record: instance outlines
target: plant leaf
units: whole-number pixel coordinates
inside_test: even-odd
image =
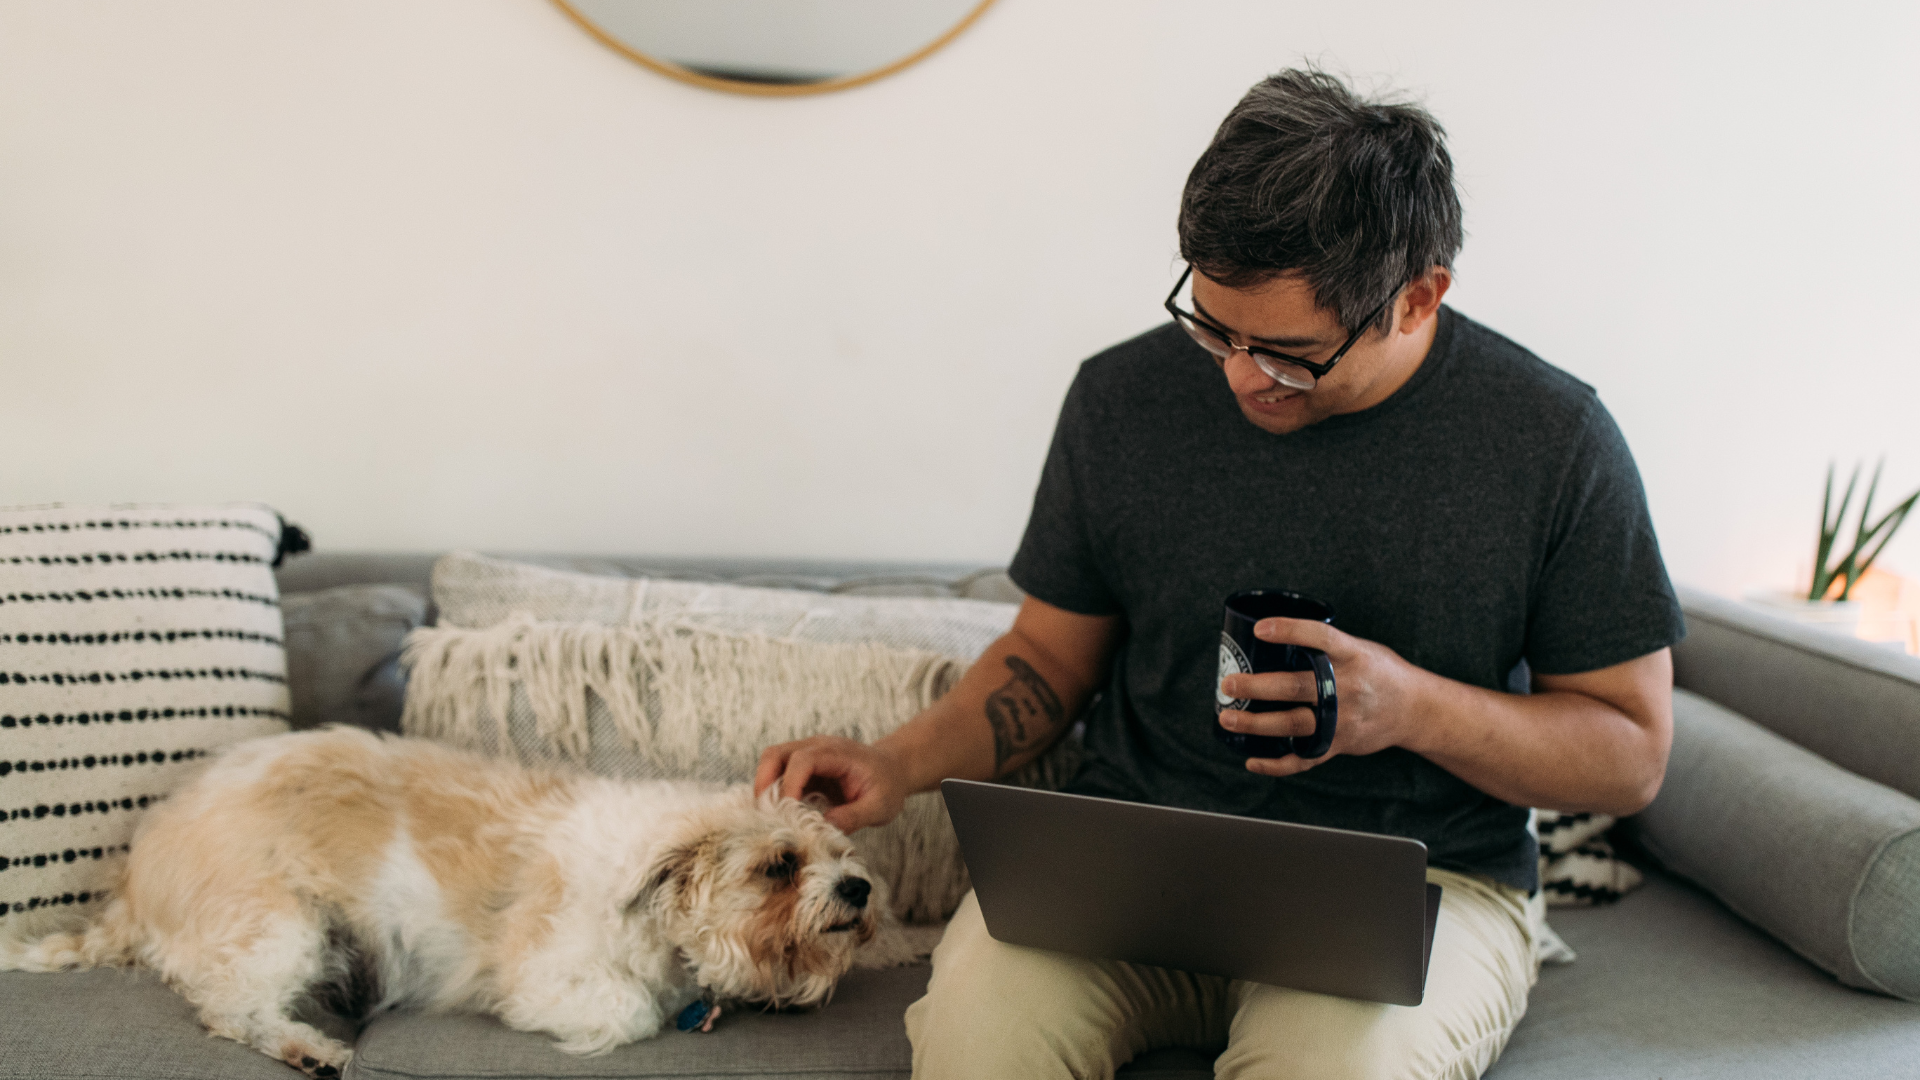
[[[1885,527],[1890,519],[1897,517],[1904,518],[1915,505],[1920,502],[1920,490],[1917,490],[1890,510],[1877,522],[1868,529],[1870,534],[1879,532],[1881,528]]]
[[[1827,561],[1835,534],[1831,527],[1831,497],[1834,483],[1836,463],[1830,461],[1823,494],[1819,534],[1808,600],[1818,601],[1830,584],[1831,578],[1827,571]]]
[[[1817,601],[1824,598],[1832,583],[1841,574],[1844,564],[1830,569],[1827,563],[1844,522],[1863,466],[1857,462],[1852,473],[1841,503],[1829,521],[1825,516],[1830,499],[1834,466],[1830,463],[1828,490],[1823,503],[1823,517],[1820,543],[1818,547],[1812,585],[1808,599]]]
[[[1877,464],[1866,496],[1862,504],[1855,530],[1853,549],[1856,554],[1864,544],[1864,536],[1867,529],[1871,506],[1876,493],[1884,464],[1884,457]]]
[[[1840,569],[1835,574],[1844,580],[1837,600],[1847,600],[1853,586],[1865,571],[1866,566],[1858,561],[1860,553],[1873,537],[1868,530],[1868,518],[1884,465],[1884,456],[1877,464],[1861,507],[1855,530],[1853,541]],[[1859,468],[1857,464],[1855,475],[1857,480]]]
[[[1913,494],[1883,517],[1870,530],[1868,536],[1869,541],[1878,533],[1878,542],[1860,564],[1857,576],[1863,576],[1903,523],[1911,510],[1920,499],[1920,490],[1916,490]]]

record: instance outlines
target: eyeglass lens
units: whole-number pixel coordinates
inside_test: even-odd
[[[1261,371],[1280,384],[1299,390],[1311,390],[1316,384],[1316,377],[1305,368],[1249,352],[1250,357]],[[1219,362],[1224,364],[1239,348],[1201,324],[1183,315],[1176,320],[1187,333]]]

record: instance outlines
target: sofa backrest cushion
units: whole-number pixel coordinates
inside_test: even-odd
[[[308,729],[331,723],[345,723],[377,731],[398,732],[407,682],[398,662],[407,633],[428,623],[429,605],[424,589],[398,584],[356,584],[282,595],[293,728]]]
[[[469,552],[453,552],[438,560],[433,571],[433,598],[444,626],[491,627],[518,613],[540,620],[576,620],[606,625],[632,625],[664,612],[692,618],[714,629],[832,642],[868,641],[929,650],[970,660],[1007,630],[1013,607],[1002,599],[975,599],[956,594],[971,578],[952,584],[883,578],[843,583],[832,591],[723,582],[582,573],[493,558]]]
[[[1017,602],[1023,597],[1001,568],[967,564],[772,558],[512,553],[495,556],[519,564],[605,577],[720,582],[741,585],[857,595],[909,595]],[[415,552],[317,551],[287,560],[277,571],[282,594],[312,592],[344,585],[392,584],[409,586],[427,594],[434,566],[445,553]]]
[[[1794,623],[1744,604],[1683,587],[1679,590],[1688,628],[1687,638],[1674,648],[1675,685],[1718,703],[1846,769],[1920,799],[1920,660],[1882,646]]]
[[[1920,998],[1920,800],[1849,772],[1717,704],[1685,690],[1675,690],[1675,740],[1665,783],[1657,799],[1636,818],[1638,841],[1670,869],[1706,888],[1733,909],[1848,985],[1918,1001]]]

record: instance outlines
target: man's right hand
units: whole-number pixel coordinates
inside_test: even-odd
[[[763,751],[753,784],[756,795],[778,784],[780,795],[795,798],[817,795],[827,800],[826,820],[847,833],[893,820],[900,812],[907,796],[918,790],[934,790],[940,777],[991,780],[1038,756],[1063,734],[1102,676],[1108,658],[1124,631],[1121,616],[1079,615],[1029,597],[1025,599],[1009,631],[989,646],[949,692],[896,730],[871,745],[840,737],[820,736],[774,746]]]
[[[824,817],[847,835],[866,827],[887,823],[900,813],[908,793],[906,771],[895,758],[880,748],[842,737],[818,736],[769,747],[761,756],[754,783],[755,795],[778,783],[781,796],[798,799],[812,793],[826,797],[830,805]]]

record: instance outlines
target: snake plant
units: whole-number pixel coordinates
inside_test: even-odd
[[[1821,514],[1821,525],[1812,581],[1808,599],[1814,601],[1825,599],[1846,600],[1855,584],[1866,572],[1920,499],[1920,489],[1870,523],[1871,510],[1884,462],[1883,458],[1876,468],[1860,509],[1851,546],[1836,560],[1838,540],[1859,479],[1862,466],[1857,463],[1837,511],[1832,506],[1835,472],[1830,462]]]

